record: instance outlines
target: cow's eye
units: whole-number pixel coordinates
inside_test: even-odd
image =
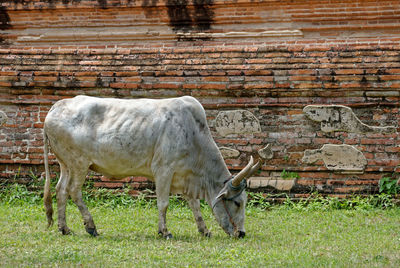
[[[240,207],[240,203],[236,201],[234,201],[234,204],[238,207]]]

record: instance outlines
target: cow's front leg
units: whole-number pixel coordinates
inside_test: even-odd
[[[168,231],[166,224],[166,213],[168,205],[168,198],[165,202],[165,200],[160,200],[160,198],[157,198],[157,202],[159,217],[158,229],[158,233],[164,237],[164,238],[168,239],[172,238],[172,234]]]
[[[157,204],[159,217],[158,218],[159,222],[158,223],[158,234],[159,234],[165,238],[168,239],[172,238],[172,234],[167,230],[166,221],[166,214],[169,203],[170,182],[171,181],[167,179],[156,182],[156,186]]]
[[[200,199],[188,198],[188,203],[193,213],[197,224],[198,230],[201,234],[207,237],[211,237],[211,232],[208,230],[201,214],[200,205]]]

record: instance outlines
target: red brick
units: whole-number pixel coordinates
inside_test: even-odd
[[[301,110],[288,110],[287,113],[289,115],[298,115],[303,114],[303,111]]]
[[[130,77],[139,75],[139,72],[133,71],[128,71],[124,72],[115,72],[115,74],[118,78],[118,76],[125,77]]]
[[[238,159],[226,159],[225,161],[227,165],[231,166],[232,167],[237,166],[235,167],[241,166],[242,162]]]
[[[247,145],[248,143],[248,141],[246,140],[227,139],[216,139],[216,142],[220,144],[230,144],[243,145]]]
[[[354,74],[352,75],[359,74],[363,74],[364,72],[364,70],[360,69],[340,69],[335,71],[335,73],[338,75],[343,75]]]
[[[329,173],[323,172],[302,172],[301,175],[302,178],[308,178],[312,179],[321,178],[329,178]]]
[[[291,75],[315,75],[316,73],[316,71],[311,69],[301,69],[297,70],[290,70],[289,73]]]
[[[110,83],[110,87],[115,88],[121,88],[134,89],[138,88],[139,85],[138,84],[128,83]]]
[[[387,139],[372,139],[362,138],[361,140],[361,144],[366,144],[366,145],[370,144],[385,145],[393,145],[393,140]]]
[[[347,185],[378,185],[379,180],[354,180],[348,179],[350,180],[346,180],[345,183]]]
[[[97,77],[81,76],[83,77],[76,77],[76,81],[92,81],[92,82],[97,80]]]
[[[398,147],[385,147],[385,152],[398,153],[400,153],[400,146],[396,146]]]
[[[148,179],[144,177],[134,177],[133,176],[132,181],[137,182],[144,182],[148,181]]]
[[[340,140],[327,138],[316,138],[312,140],[314,141],[313,142],[317,144],[342,144],[342,142]]]
[[[95,187],[112,188],[121,188],[125,185],[123,183],[115,182],[95,182],[94,185]]]
[[[335,188],[335,191],[339,193],[353,193],[362,192],[364,188],[362,187],[358,187],[352,186],[354,187],[341,187]]]

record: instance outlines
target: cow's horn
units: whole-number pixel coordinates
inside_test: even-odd
[[[254,173],[258,171],[261,165],[261,161],[259,161],[254,165],[253,166],[247,175],[247,177],[249,177],[253,175]]]
[[[253,167],[253,163],[254,161],[252,156],[251,155],[250,160],[246,167],[239,172],[232,180],[232,185],[236,187],[238,187],[243,179],[249,174]]]

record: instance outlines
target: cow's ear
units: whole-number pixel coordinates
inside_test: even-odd
[[[225,186],[220,192],[215,199],[218,200],[223,198],[226,197],[227,193],[228,195],[228,190]]]

